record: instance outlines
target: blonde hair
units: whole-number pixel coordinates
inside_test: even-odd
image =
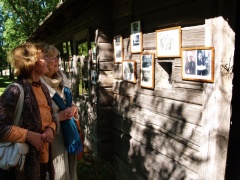
[[[43,57],[43,51],[42,49],[37,47],[35,43],[27,42],[25,43],[20,45],[15,48],[9,52],[8,56],[8,60],[15,69],[15,75],[19,77],[20,76],[25,78],[29,78],[30,77],[32,72],[35,68],[35,63],[36,63],[38,59]]]
[[[59,54],[59,50],[53,45],[47,45],[45,49],[45,54],[48,58],[57,57]]]

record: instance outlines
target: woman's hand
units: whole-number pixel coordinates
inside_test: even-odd
[[[46,127],[46,128],[42,135],[41,136],[42,141],[47,142],[49,143],[53,141],[54,137],[54,130],[52,128],[48,127]]]
[[[72,116],[77,116],[78,114],[78,107],[76,105],[72,105],[71,110]]]
[[[27,143],[28,142],[33,146],[34,146],[37,151],[38,151],[42,150],[43,140],[42,142],[41,134],[36,132],[30,131],[28,131],[26,139]]]
[[[78,115],[78,110],[77,106],[73,105],[72,107],[69,107],[62,111],[59,111],[58,116],[59,120],[62,121],[64,120],[71,119],[73,116]]]
[[[60,121],[66,120],[71,118],[72,116],[71,112],[71,108],[69,107],[65,109],[66,110],[61,111],[60,110],[58,115],[60,115],[58,117]]]

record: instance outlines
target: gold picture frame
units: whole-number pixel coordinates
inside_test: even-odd
[[[192,48],[182,48],[181,56],[182,78],[183,80],[187,80],[205,82],[214,82],[214,61],[215,57],[214,52],[214,47],[196,47]]]
[[[119,36],[115,36],[113,41],[114,47],[114,57],[115,63],[122,63],[124,55],[123,52],[123,39],[121,35],[117,35]]]
[[[156,31],[156,55],[158,58],[173,57],[180,57],[181,55],[181,26],[175,26],[177,27],[168,28],[157,30]]]
[[[136,83],[136,67],[137,69],[136,61],[134,60],[125,60],[127,61],[123,61],[122,64],[123,76],[123,80],[128,82],[135,83]]]
[[[140,86],[144,88],[154,89],[155,71],[155,62],[154,53],[149,53],[145,52],[147,53],[141,53],[140,71],[141,72],[140,81]]]
[[[143,51],[143,47],[142,43],[143,43],[142,37],[141,26],[141,21],[136,21],[131,23],[131,28],[130,43],[131,53],[141,53]]]

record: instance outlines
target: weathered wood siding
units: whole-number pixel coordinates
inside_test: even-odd
[[[114,83],[114,117],[114,128],[116,129],[114,134],[116,166],[119,172],[121,168],[118,162],[122,160],[131,165],[136,167],[136,171],[133,173],[130,168],[128,172],[130,177],[135,174],[134,176],[145,176],[150,179],[158,177],[161,180],[160,172],[164,167],[174,180],[183,172],[187,172],[189,178],[197,179],[199,166],[198,155],[200,145],[202,126],[201,118],[203,108],[202,103],[203,91],[202,83],[192,82],[193,83],[185,82],[181,79],[181,68],[180,57],[169,62],[172,68],[172,84],[158,83],[158,78],[163,76],[161,69],[161,62],[156,62],[155,75],[156,86],[154,91],[140,88],[139,83],[135,84],[130,84],[117,79]],[[156,39],[149,36],[156,36],[155,32],[148,35],[143,35],[144,50],[155,51],[152,47],[152,43],[156,44]],[[202,24],[201,26],[195,26],[190,33],[198,32],[197,36],[204,37],[205,28]],[[188,41],[193,41],[183,28],[183,43],[188,44]],[[129,150],[119,148],[119,146],[126,146],[123,144],[129,144]],[[202,46],[202,41],[191,42],[197,46]],[[116,71],[121,72],[122,67],[116,64]],[[151,38],[152,40],[149,47],[145,38]],[[139,55],[131,58],[137,60],[139,67]],[[155,156],[156,159],[153,161],[147,157]],[[128,157],[124,157],[122,153],[127,153]],[[149,166],[148,170],[144,169]],[[125,134],[125,138],[121,137]],[[177,171],[175,172],[175,167]]]
[[[92,0],[88,1],[68,0],[65,6],[61,7],[54,15],[43,23],[34,37],[58,45],[66,41],[72,41],[74,54],[76,50],[76,43],[82,41],[95,42],[97,49],[97,61],[95,65],[91,64],[91,49],[88,56],[81,60],[86,64],[86,77],[89,81],[89,95],[81,97],[80,101],[82,118],[81,122],[85,131],[86,143],[97,156],[104,159],[112,160],[113,169],[116,175],[116,179],[124,180],[129,179],[157,179],[178,180],[183,179],[206,180],[223,180],[226,166],[228,140],[231,112],[232,84],[232,72],[235,35],[233,31],[235,16],[233,9],[236,1],[220,0],[203,1],[199,0],[173,0],[169,1],[159,0]],[[214,75],[214,83],[207,83],[181,80],[181,57],[171,58],[155,59],[155,86],[153,90],[145,89],[140,87],[140,53],[132,54],[130,50],[130,28],[131,22],[141,20],[143,39],[143,52],[151,52],[156,53],[156,30],[180,25],[182,38],[181,47],[213,46],[215,50]],[[123,41],[124,60],[137,60],[137,83],[130,83],[122,81],[122,64],[114,64],[113,55],[113,38],[117,35],[122,35]],[[98,70],[98,77],[96,85],[91,84],[89,75],[92,69]]]
[[[98,82],[96,87],[95,85],[95,90],[97,97],[97,125],[98,129],[97,132],[98,136],[97,136],[99,143],[98,153],[100,158],[110,160],[112,159],[113,149],[113,128],[112,123],[113,117],[112,108],[111,108],[113,100],[113,94],[112,90],[113,82],[113,67],[114,62],[113,57],[113,48],[111,31],[109,31],[109,25],[111,22],[109,19],[109,7],[104,4],[109,2],[104,1],[106,2],[101,4],[101,16],[97,17],[103,19],[98,22],[103,22],[100,26],[105,28],[100,28],[96,31],[95,42],[97,49],[97,60]]]
[[[137,84],[124,82],[122,79],[122,64],[114,64],[114,82],[113,86],[114,98],[113,108],[114,112],[114,118],[113,122],[114,130],[114,159],[113,166],[117,175],[117,179],[169,179],[173,180],[182,179],[217,179],[224,179],[224,171],[223,169],[226,159],[226,152],[222,153],[222,157],[216,156],[215,160],[211,159],[208,163],[204,163],[210,156],[207,145],[211,141],[216,142],[214,137],[208,139],[207,135],[213,127],[213,123],[206,123],[206,106],[213,103],[207,103],[206,95],[210,85],[200,82],[188,81],[182,80],[181,73],[181,58],[171,58],[159,59],[155,58],[155,86],[154,90],[145,89],[140,87],[139,79],[140,75],[140,54],[131,54],[130,49],[130,23],[137,20],[141,20],[143,36],[143,52],[156,52],[156,30],[167,27],[181,26],[182,34],[182,38],[181,47],[216,46],[211,42],[211,38],[217,38],[211,30],[209,31],[202,12],[196,10],[203,5],[203,1],[170,1],[166,2],[146,1],[114,1],[113,8],[113,12],[114,35],[123,35],[124,60],[136,60],[137,64]],[[230,104],[228,100],[226,112],[227,120],[224,128],[220,125],[224,130],[224,138],[228,138],[227,136],[230,119]],[[228,26],[229,33],[218,34],[221,36],[229,35],[230,56],[233,55],[234,44],[232,40],[233,34]],[[212,172],[212,175],[207,168],[219,169],[213,166],[214,161],[222,163],[221,170],[223,173],[219,174]],[[226,151],[227,145],[223,142],[219,142],[218,146],[222,145]],[[215,61],[217,69],[221,66],[217,58]],[[226,76],[221,78],[230,82],[232,81]],[[216,14],[218,10],[213,8],[211,13]],[[206,8],[206,14],[208,14],[208,8]],[[208,35],[211,31],[211,37]],[[203,153],[205,150],[208,154]],[[213,5],[212,1],[209,5]]]

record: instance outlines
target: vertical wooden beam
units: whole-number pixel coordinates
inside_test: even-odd
[[[230,104],[232,96],[232,72],[226,70],[223,66],[227,64],[231,67],[233,66],[234,44],[235,35],[233,31],[226,20],[222,17],[218,17],[212,19],[206,20],[205,27],[205,46],[213,46],[215,49],[214,83],[204,83],[204,89],[203,102],[205,102],[203,106],[202,125],[203,131],[202,141],[200,155],[201,153],[201,169],[199,173],[199,179],[204,180],[206,179],[211,180],[224,180],[226,164],[229,133],[231,113],[231,108]]]

